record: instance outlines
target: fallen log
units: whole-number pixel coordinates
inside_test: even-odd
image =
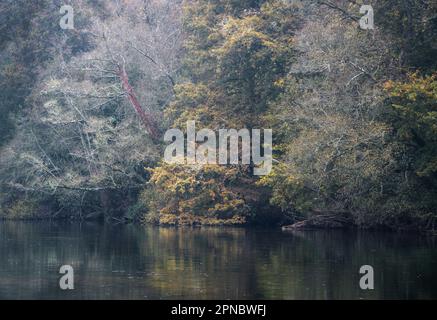
[[[337,213],[333,214],[327,214],[317,215],[305,220],[297,222],[291,225],[283,226],[282,229],[283,231],[304,230],[333,229],[339,229],[352,228],[354,225],[353,220],[349,214],[343,213]]]

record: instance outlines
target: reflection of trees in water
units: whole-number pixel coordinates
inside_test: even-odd
[[[132,226],[104,226],[92,224],[1,222],[0,230],[0,298],[103,298],[134,299],[151,298],[234,299],[238,298],[293,299],[398,298],[428,298],[437,296],[437,283],[434,272],[437,260],[435,240],[410,236],[390,234],[343,232],[318,232],[283,233],[275,231],[234,228],[163,228]],[[76,288],[73,292],[63,292],[58,289],[59,267],[64,264],[71,264],[75,268]],[[359,276],[358,271],[363,264],[369,264],[375,267],[376,291],[363,293],[358,287]]]

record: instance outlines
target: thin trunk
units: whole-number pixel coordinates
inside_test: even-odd
[[[157,127],[156,123],[151,114],[146,113],[141,106],[135,94],[132,86],[130,85],[127,73],[124,67],[120,67],[119,76],[122,82],[123,88],[128,95],[128,99],[134,108],[141,119],[146,129],[151,136],[154,140],[158,140],[159,136]]]

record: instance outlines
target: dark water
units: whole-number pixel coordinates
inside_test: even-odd
[[[283,233],[277,230],[232,229],[226,228],[179,229],[135,226],[112,226],[92,224],[0,222],[0,299],[243,299],[424,299],[437,298],[437,239],[395,234],[314,231],[295,233]],[[359,287],[359,270],[361,265],[372,265],[375,271],[375,291],[362,291]],[[75,273],[75,289],[68,291],[59,290],[59,268],[63,265],[72,265]]]

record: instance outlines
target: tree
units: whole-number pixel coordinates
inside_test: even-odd
[[[173,123],[172,127],[183,128],[186,121],[195,120],[197,124],[214,130],[230,128],[240,129],[262,128],[262,115],[268,110],[268,104],[276,98],[280,92],[276,84],[287,73],[287,67],[293,59],[293,48],[291,38],[299,23],[295,6],[282,1],[214,1],[210,2],[192,1],[185,8],[184,26],[185,36],[184,46],[186,50],[181,79],[175,88],[176,96],[165,112]],[[168,214],[173,214],[176,221],[178,217],[198,215],[207,217],[211,220],[249,221],[260,212],[267,202],[266,189],[255,185],[257,179],[252,176],[251,166],[243,165],[228,167],[213,166],[194,168],[188,166],[178,169],[163,165],[154,169],[151,180],[152,188],[159,190],[157,197],[145,198],[147,206],[155,208],[162,216],[158,216],[159,223],[168,220]],[[188,181],[198,186],[190,192],[178,192],[173,188]],[[160,178],[175,175],[176,180]],[[191,220],[199,222],[199,217]]]
[[[61,48],[67,54],[71,56],[84,52],[89,48],[89,38],[87,33],[75,33],[68,36],[68,43],[64,43],[67,36],[59,27],[59,8],[55,2],[47,0],[29,1],[14,1],[6,0],[0,4],[0,19],[2,23],[0,31],[0,49],[1,53],[0,72],[0,84],[2,89],[0,93],[0,135],[4,138],[0,139],[0,147],[13,137],[14,129],[14,120],[20,112],[30,107],[27,98],[31,93],[38,78],[39,71],[48,66]],[[86,12],[78,11],[78,23],[85,26],[88,24]]]
[[[173,83],[177,67],[180,37],[177,16],[178,7],[167,1],[146,2],[140,1],[131,1],[121,6],[121,2],[109,3],[105,9],[109,16],[96,19],[86,28],[77,31],[92,36],[92,48],[88,52],[73,56],[68,52],[61,50],[44,72],[39,72],[37,84],[28,99],[32,107],[23,119],[15,136],[5,152],[6,168],[14,168],[13,172],[5,172],[2,178],[10,191],[15,190],[43,195],[58,209],[64,208],[64,214],[71,214],[75,207],[67,207],[68,202],[76,204],[82,217],[82,209],[87,209],[86,216],[96,216],[103,213],[110,216],[134,202],[135,196],[143,186],[148,176],[144,169],[147,164],[156,162],[159,156],[159,146],[155,143],[158,138],[158,126],[161,110],[173,96]],[[83,10],[95,10],[84,2]],[[119,202],[119,197],[128,199]]]

